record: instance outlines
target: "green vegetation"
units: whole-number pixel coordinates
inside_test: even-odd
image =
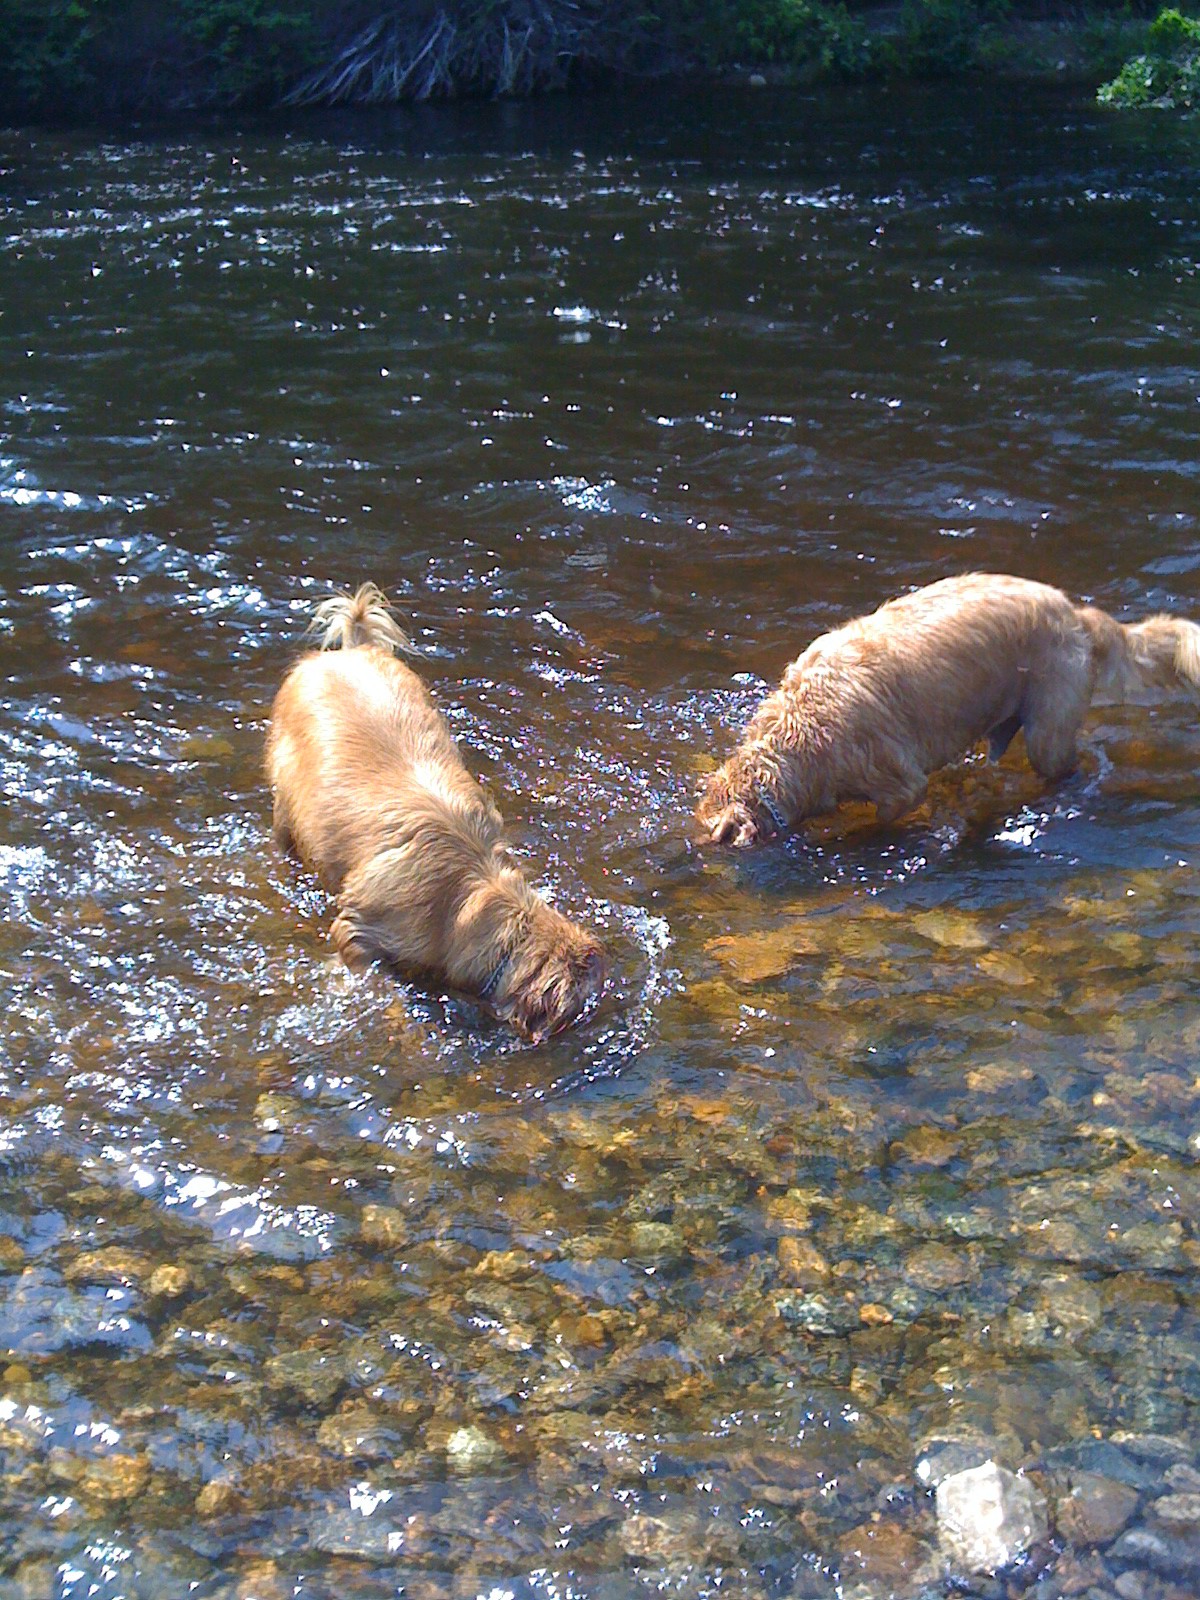
[[[1125,0],[1083,11],[1075,0],[1019,16],[1007,0],[667,0],[175,0],[0,0],[0,104],[10,117],[153,113],[242,105],[376,103],[466,94],[522,95],[612,74],[761,72],[790,81],[878,76],[952,76],[974,71],[1108,77],[1129,54],[1142,30]],[[1190,104],[1197,77],[1196,23],[1169,11],[1155,25],[1153,50],[1129,64],[1105,93],[1117,104],[1144,97]]]
[[[96,111],[167,110],[274,100],[302,69],[318,60],[322,42],[318,13],[334,9],[324,0],[178,0],[168,7],[153,0],[0,0],[0,106],[10,115],[68,115]]]
[[[1173,8],[1163,10],[1148,29],[1145,52],[1127,61],[1115,78],[1100,87],[1098,98],[1102,104],[1121,107],[1195,108],[1200,105],[1200,19],[1190,18]]]
[[[915,76],[930,77],[952,76],[978,65],[981,53],[1010,10],[1004,0],[906,0],[900,15],[900,25],[893,48],[896,67]]]

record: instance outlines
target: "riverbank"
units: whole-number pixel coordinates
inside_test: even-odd
[[[33,122],[71,122],[297,105],[384,104],[406,100],[513,97],[641,77],[809,85],[817,82],[987,77],[1071,81],[1096,89],[1145,47],[1152,11],[1042,4],[1019,10],[999,0],[904,0],[904,4],[867,5],[820,0],[706,0],[700,5],[664,4],[651,16],[633,5],[516,0],[484,6],[473,0],[446,0],[386,12],[316,0],[192,0],[173,8],[149,7],[140,0],[61,0],[51,5],[9,0],[0,7],[0,120],[10,126]]]

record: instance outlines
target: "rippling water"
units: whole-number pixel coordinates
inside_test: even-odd
[[[1047,793],[1015,751],[998,770],[976,759],[936,782],[927,811],[889,831],[851,815],[743,859],[696,847],[689,820],[697,785],[783,667],[814,634],[908,586],[978,567],[1056,582],[1130,619],[1160,607],[1200,616],[1199,168],[1186,132],[1100,114],[1056,95],[933,92],[554,101],[117,140],[47,132],[0,134],[0,755],[7,1025],[0,1043],[1,1596],[747,1596],[991,1594],[940,1552],[927,1463],[991,1456],[1034,1477],[1052,1505],[1051,1534],[1014,1580],[1039,1593],[1180,1594],[1200,1567],[1195,1519],[1163,1505],[1199,1487],[1199,730],[1189,705],[1096,714],[1079,777]],[[612,946],[614,989],[587,1026],[532,1051],[458,1000],[379,976],[353,983],[328,956],[326,898],[271,846],[260,756],[268,705],[319,598],[369,576],[391,592],[427,654],[422,670],[540,881]],[[1088,1472],[1135,1493],[1102,1536],[1066,1504]]]

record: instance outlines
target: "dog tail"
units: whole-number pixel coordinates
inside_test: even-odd
[[[1080,615],[1091,636],[1097,672],[1092,700],[1099,703],[1149,704],[1164,695],[1182,690],[1200,698],[1200,626],[1189,620],[1159,614],[1135,624],[1122,624],[1096,608],[1080,608]]]
[[[387,598],[374,583],[365,582],[352,594],[338,593],[318,606],[308,631],[320,634],[319,649],[329,649],[372,645],[392,652],[419,653],[409,637],[396,621]]]

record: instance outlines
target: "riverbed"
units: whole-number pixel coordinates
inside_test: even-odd
[[[1004,1593],[945,1553],[931,1489],[940,1475],[990,1458],[1031,1478],[1048,1505],[1049,1531],[1006,1578],[1012,1590],[1149,1600],[1185,1595],[1200,1569],[1200,917],[1200,739],[1194,703],[1095,712],[1076,777],[1050,789],[1029,772],[1020,738],[998,767],[977,752],[936,779],[920,813],[884,829],[861,807],[747,855],[702,845],[691,820],[697,791],[767,688],[813,636],[911,586],[981,568],[1057,583],[1129,621],[1161,609],[1200,617],[1200,165],[1187,129],[1101,112],[1065,91],[937,87],[808,92],[717,88],[180,129],[0,133],[0,750],[6,1021],[0,1051],[0,1597],[619,1600],[653,1594],[818,1600]],[[460,998],[379,972],[354,981],[330,955],[328,898],[273,846],[261,758],[271,699],[321,598],[369,578],[387,590],[423,653],[418,665],[535,880],[609,947],[612,987],[581,1027],[531,1050]]]

